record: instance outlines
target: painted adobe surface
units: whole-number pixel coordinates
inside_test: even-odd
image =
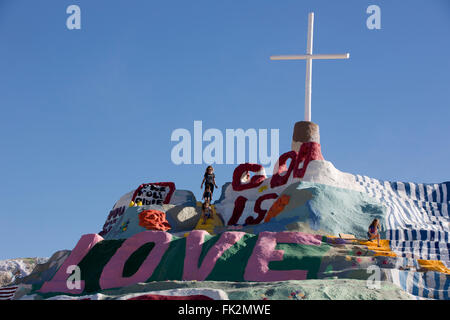
[[[170,233],[159,231],[144,231],[126,240],[102,240],[100,236],[92,234],[83,236],[64,264],[50,281],[45,282],[41,287],[35,286],[35,292],[45,297],[63,293],[74,295],[90,294],[133,285],[140,283],[171,280],[202,281],[274,282],[291,280],[328,279],[336,278],[366,280],[373,274],[372,267],[377,266],[380,270],[380,280],[394,282],[396,276],[402,277],[412,270],[422,276],[417,278],[416,286],[436,298],[448,299],[448,277],[450,270],[446,269],[443,273],[428,268],[418,260],[409,266],[410,261],[396,256],[391,250],[388,241],[384,240],[381,247],[377,247],[375,243],[354,241],[297,232],[263,232],[258,235],[235,232],[226,232],[216,236],[210,236],[207,232],[198,230],[190,233],[187,238],[174,237]],[[78,265],[82,271],[82,288],[69,290],[66,284],[69,275],[64,271],[72,264]],[[442,283],[442,287],[436,286],[436,281],[426,281],[431,274]]]
[[[340,279],[366,281],[377,271],[380,280],[390,283],[417,297],[437,299],[449,299],[450,274],[449,263],[449,182],[437,184],[423,184],[383,181],[341,172],[322,157],[318,142],[301,143],[299,152],[291,151],[281,155],[274,175],[267,177],[259,164],[243,164],[238,166],[233,175],[233,181],[224,185],[220,199],[214,205],[215,219],[207,222],[210,234],[203,232],[197,203],[191,191],[176,190],[174,183],[152,183],[143,185],[119,199],[110,213],[101,234],[84,235],[63,265],[45,278],[22,288],[22,296],[33,295],[43,298],[64,294],[80,296],[88,294],[100,295],[111,290],[167,281],[209,281],[274,283],[320,279],[328,281]],[[155,210],[163,213],[170,227],[167,231],[148,231],[139,218],[140,214],[149,210]],[[364,240],[367,226],[376,217],[382,222],[382,247]],[[82,285],[80,289],[69,290],[67,286],[67,268],[71,265],[78,265],[82,271]],[[150,202],[137,207],[128,205],[139,196],[144,196],[144,190],[166,187],[145,195]],[[339,233],[353,234],[361,240],[343,240],[335,237]],[[241,178],[250,172],[254,174],[247,181]]]

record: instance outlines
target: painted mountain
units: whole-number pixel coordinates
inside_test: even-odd
[[[99,233],[83,235],[72,251],[61,251],[35,265],[32,271],[3,284],[3,297],[10,299],[333,299],[449,299],[450,272],[449,265],[449,182],[430,184],[384,181],[340,171],[322,157],[320,142],[310,136],[296,140],[294,131],[293,148],[280,156],[273,175],[267,176],[260,164],[243,163],[237,166],[230,182],[223,185],[220,197],[212,206],[212,215],[204,221],[201,205],[190,191],[176,189],[175,182],[147,182],[121,197],[114,205]],[[367,240],[367,228],[375,218],[381,222],[381,242]]]

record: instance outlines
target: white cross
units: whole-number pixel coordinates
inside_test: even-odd
[[[312,76],[312,59],[349,59],[349,53],[343,54],[312,54],[313,48],[313,36],[314,14],[315,13],[311,12],[308,18],[308,27],[307,50],[306,55],[296,55],[274,56],[269,57],[272,60],[306,60],[306,69],[305,92],[305,121],[311,121],[311,92],[312,86],[311,82]]]

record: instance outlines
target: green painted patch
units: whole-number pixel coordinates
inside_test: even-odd
[[[244,276],[248,261],[252,254],[259,236],[246,233],[239,241],[235,243],[219,257],[211,272],[207,277],[206,281],[230,281],[245,282]],[[282,261],[275,261],[269,262],[269,269],[274,270],[308,270],[307,279],[316,279],[323,257],[329,250],[331,246],[323,242],[320,246],[280,243],[276,245],[276,250],[284,250],[284,256]],[[81,271],[81,279],[85,284],[84,294],[100,292],[100,278],[104,268],[124,242],[126,240],[104,240],[95,244],[78,265]],[[174,236],[154,272],[145,282],[176,280],[182,280],[186,253],[186,238],[179,238]],[[155,247],[155,243],[151,242],[138,246],[124,263],[122,277],[131,277],[137,272],[151,252]],[[206,235],[197,264],[201,267],[208,252],[215,246],[222,235]]]
[[[224,253],[218,260],[212,271],[206,280],[227,281],[245,281],[244,278],[245,268],[255,246],[258,236],[250,234],[245,234],[242,238]]]
[[[152,241],[143,245],[131,255],[125,263],[122,275],[124,277],[130,277],[136,273],[151,251],[155,245]]]
[[[273,261],[269,262],[269,269],[274,270],[308,270],[307,279],[317,279],[317,275],[324,255],[330,250],[331,246],[327,244],[323,244],[318,246],[288,243],[277,243],[276,250],[284,250],[283,260],[279,261]]]
[[[160,263],[155,270],[152,275],[147,281],[170,280],[181,280],[182,278],[184,265],[186,242],[186,238],[173,237],[168,249],[163,256]]]
[[[125,240],[103,240],[105,241],[98,242],[87,254],[78,265],[81,271],[81,280],[85,280],[85,292],[96,292],[100,290],[99,280],[104,267],[120,247]]]
[[[204,242],[202,246],[202,250],[199,258],[197,263],[197,267],[200,267],[203,261],[203,260],[209,251],[217,242],[220,238],[220,236],[214,236],[207,234],[206,236],[205,234]]]

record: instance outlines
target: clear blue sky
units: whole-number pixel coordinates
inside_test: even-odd
[[[314,1],[236,0],[154,1],[0,0],[0,259],[50,255],[59,249],[72,249],[82,234],[99,232],[111,207],[119,197],[146,181],[174,181],[179,189],[191,189],[200,197],[200,185],[205,165],[174,165],[170,159],[172,131],[179,128],[193,129],[193,120],[202,120],[204,128],[255,128],[280,129],[280,154],[290,149],[293,124],[303,119],[305,62],[270,62],[269,55],[303,53],[306,49],[307,13],[315,11],[314,53],[350,53],[350,61],[320,61],[313,64],[312,118],[320,125],[323,156],[340,170],[381,179],[422,182],[442,182],[450,179],[450,104],[450,0],[407,1],[347,0]],[[68,30],[66,9],[71,3],[81,6],[82,30]],[[368,30],[366,9],[371,3],[381,7],[381,30]],[[230,180],[235,165],[215,165],[217,181],[220,186]]]

